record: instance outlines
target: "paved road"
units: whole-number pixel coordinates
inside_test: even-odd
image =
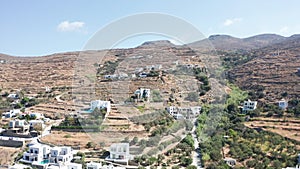
[[[194,139],[194,151],[192,153],[192,158],[193,160],[192,165],[197,166],[198,169],[202,169],[201,158],[201,156],[199,146],[199,142],[197,136],[195,132],[196,128],[196,121],[197,120],[193,121],[194,126],[193,127],[192,132],[191,130],[192,136]]]

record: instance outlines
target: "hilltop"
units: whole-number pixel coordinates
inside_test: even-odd
[[[262,35],[257,35],[246,38],[239,38],[228,35],[212,35],[210,36],[206,39],[189,44],[189,46],[196,47],[194,48],[201,49],[206,48],[209,44],[213,45],[216,50],[246,50],[257,49],[276,43],[280,42],[286,39],[286,37],[274,34],[260,34]]]

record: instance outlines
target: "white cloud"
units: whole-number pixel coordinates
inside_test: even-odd
[[[85,24],[84,22],[76,21],[74,22],[65,21],[61,22],[57,27],[57,30],[61,32],[81,32]]]
[[[225,26],[229,26],[242,21],[242,18],[234,18],[232,19],[226,19],[223,24]]]

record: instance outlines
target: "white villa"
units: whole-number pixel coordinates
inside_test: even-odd
[[[278,104],[279,108],[284,109],[286,109],[288,106],[288,101],[287,101],[284,99],[283,99],[279,101]]]
[[[30,146],[28,151],[23,154],[23,158],[20,161],[22,162],[31,164],[35,162],[43,164],[49,157],[50,152],[51,148],[51,147],[47,145],[35,144],[31,146]]]
[[[104,109],[105,107],[106,111],[106,112],[110,112],[111,110],[111,105],[110,101],[94,100],[95,101],[91,101],[90,107],[92,111],[93,110],[96,108],[100,109]]]
[[[9,123],[9,129],[15,132],[15,133],[19,133],[19,132],[23,133],[28,132],[30,127],[28,123],[24,120],[11,120]]]
[[[73,158],[73,153],[71,147],[51,147],[47,145],[39,144],[35,144],[31,146],[30,146],[28,151],[23,154],[23,158],[20,161],[24,163],[30,164],[36,166],[41,166],[46,169],[49,164],[54,165],[63,166],[69,168],[68,166],[73,163],[70,162]],[[72,168],[76,169],[80,169],[83,167],[79,168],[81,167]]]
[[[150,89],[141,88],[137,89],[134,93],[134,94],[137,98],[138,99],[144,99],[148,101],[149,101],[150,95]]]
[[[252,111],[256,109],[257,105],[257,101],[253,101],[249,100],[248,101],[244,101],[244,102],[242,110],[243,112]]]
[[[12,110],[8,111],[10,112],[6,112],[2,114],[2,118],[10,118],[20,115],[18,114],[22,114],[21,113],[20,109],[14,109]]]
[[[110,161],[122,163],[128,163],[128,161],[133,159],[133,157],[129,152],[129,143],[115,143],[110,146],[110,155],[105,159],[108,161]]]
[[[55,147],[53,148],[52,148],[50,152],[49,163],[56,163],[60,162],[65,163],[70,163],[73,158],[72,150],[71,147]]]
[[[190,120],[196,118],[201,112],[201,106],[185,107],[181,107],[169,106],[171,107],[167,107],[166,109],[170,115],[174,117],[176,119],[186,119]]]
[[[19,95],[14,93],[12,93],[8,95],[7,98],[12,99],[19,99]]]

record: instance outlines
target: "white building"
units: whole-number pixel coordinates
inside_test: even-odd
[[[2,114],[2,118],[10,118],[18,116],[20,113],[21,115],[21,113],[20,109],[14,109],[12,110],[8,111],[10,112],[6,112]]]
[[[82,169],[82,164],[72,163],[70,163],[67,165],[67,169]]]
[[[186,119],[190,120],[196,118],[201,112],[201,106],[184,107],[180,107],[170,106],[171,107],[167,107],[167,109],[168,113],[176,119]]]
[[[28,132],[30,127],[28,123],[24,120],[11,120],[9,123],[9,128],[10,130],[14,130],[16,133],[20,132],[25,133],[23,132]]]
[[[283,99],[279,101],[278,104],[279,108],[284,109],[286,109],[288,106],[288,101],[287,101],[284,99]]]
[[[14,93],[12,93],[8,95],[7,98],[12,99],[19,99],[19,95]]]
[[[244,101],[243,108],[242,107],[243,112],[252,111],[256,109],[257,105],[257,101],[253,101],[249,100],[248,101]]]
[[[98,163],[90,162],[91,163],[87,163],[87,167],[85,168],[90,169],[101,169],[102,167],[102,163]]]
[[[144,100],[149,101],[150,95],[150,89],[142,88],[137,89],[134,93],[134,94],[137,98],[138,99],[146,99]]]
[[[93,110],[96,108],[101,109],[106,109],[106,112],[110,112],[111,110],[111,106],[110,101],[94,100],[95,101],[91,101],[90,107],[92,111]]]
[[[27,163],[31,164],[35,162],[35,163],[39,163],[42,164],[47,159],[48,159],[50,151],[51,150],[50,146],[46,145],[39,144],[35,144],[31,146],[30,146],[28,151],[23,154],[23,159],[22,157],[21,162]]]
[[[139,77],[144,78],[148,76],[148,73],[144,72],[143,72],[139,74]]]
[[[60,163],[58,162],[66,163],[70,163],[73,158],[73,156],[72,152],[71,147],[55,147],[51,149],[49,160],[49,163]]]
[[[23,154],[23,157],[20,161],[24,163],[31,164],[35,166],[41,166],[43,167],[51,165],[50,169],[53,165],[54,169],[56,167],[70,169],[73,167],[73,169],[80,169],[83,167],[81,166],[77,166],[77,164],[72,165],[71,161],[73,158],[73,153],[71,147],[51,147],[47,145],[39,144],[36,144],[29,146],[29,150]]]
[[[129,143],[115,143],[110,146],[110,154],[106,159],[106,160],[111,161],[122,163],[128,163],[128,161],[133,159],[133,157],[129,152]]]

